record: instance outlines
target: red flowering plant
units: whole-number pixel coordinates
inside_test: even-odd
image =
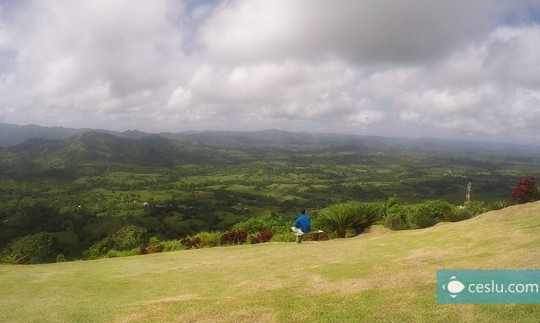
[[[326,241],[330,239],[326,233],[319,233],[315,232],[317,233],[311,233],[310,236],[310,240],[313,241]]]
[[[534,178],[530,176],[521,179],[515,187],[514,186],[510,194],[510,196],[519,204],[527,203],[531,201],[534,189],[536,183]]]
[[[221,246],[229,244],[243,244],[246,242],[247,238],[247,232],[244,230],[236,230],[238,231],[233,231],[224,233],[221,237],[220,240],[220,244]]]
[[[192,249],[193,247],[198,248],[202,241],[201,239],[202,238],[196,237],[192,239],[188,238],[185,238],[180,240],[180,244],[182,245],[187,249]]]
[[[261,229],[257,235],[258,236],[250,236],[251,243],[254,244],[260,243],[269,242],[273,236],[273,232],[272,231],[263,229],[262,231]]]

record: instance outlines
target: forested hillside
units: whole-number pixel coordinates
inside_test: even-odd
[[[134,131],[121,134],[96,131],[87,131],[63,138],[35,138],[0,149],[0,249],[18,237],[44,231],[53,233],[62,244],[64,253],[74,257],[97,241],[131,223],[143,227],[152,235],[165,239],[175,239],[202,231],[226,230],[236,223],[254,216],[291,220],[301,207],[308,208],[316,214],[318,209],[346,201],[378,202],[395,196],[402,204],[441,198],[455,204],[463,204],[467,182],[472,182],[472,199],[486,203],[507,198],[512,186],[523,176],[539,176],[540,158],[523,147],[505,149],[505,145],[487,144],[473,152],[474,142],[459,146],[459,142],[351,136],[332,134],[312,134],[271,131],[252,133],[230,133],[214,132],[152,135]]]

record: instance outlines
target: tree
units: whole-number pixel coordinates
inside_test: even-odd
[[[534,188],[536,183],[534,178],[530,176],[521,179],[518,183],[512,190],[510,196],[519,204],[530,202],[532,199]]]
[[[57,238],[52,234],[48,232],[41,232],[25,236],[17,239],[10,243],[4,252],[5,256],[15,259],[20,259],[25,263],[33,264],[38,263],[55,262],[58,251],[59,251]]]
[[[143,244],[143,240],[146,233],[146,229],[138,226],[133,225],[129,225],[121,228],[120,230],[113,234],[111,238],[114,250],[126,250],[134,248],[139,247]]]

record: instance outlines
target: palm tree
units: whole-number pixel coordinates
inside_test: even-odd
[[[335,231],[338,238],[345,238],[347,230],[354,227],[358,224],[360,219],[357,215],[355,208],[353,204],[337,204],[329,207],[324,214],[319,217],[319,222],[321,226],[329,231]]]
[[[363,232],[367,229],[380,218],[380,211],[379,207],[375,204],[361,203],[355,203],[353,206],[355,210],[356,215],[358,218],[358,222],[354,226],[354,230],[355,228],[357,235]]]

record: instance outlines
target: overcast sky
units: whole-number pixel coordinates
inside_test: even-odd
[[[464,138],[513,141],[530,141],[540,138],[540,0],[339,0],[215,0],[211,1],[131,0],[0,0],[0,123],[33,124],[79,128],[86,127],[119,130],[136,129],[148,132],[199,130],[244,130],[280,129],[289,131],[332,132],[390,136]]]

